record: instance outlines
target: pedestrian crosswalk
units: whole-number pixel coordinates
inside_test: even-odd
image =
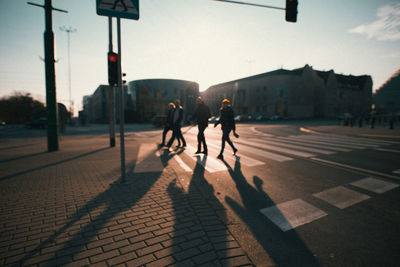
[[[306,134],[287,136],[274,136],[270,134],[258,134],[255,132],[253,138],[231,138],[238,150],[237,156],[232,155],[231,147],[226,143],[224,154],[224,159],[229,163],[236,160],[239,156],[242,166],[253,167],[260,166],[271,162],[282,163],[291,161],[300,158],[319,160],[318,156],[327,156],[339,153],[345,153],[358,150],[369,149],[390,153],[398,153],[399,151],[390,147],[394,144],[400,144],[400,142],[358,137],[311,134]],[[195,155],[197,143],[197,128],[189,128],[185,134],[188,146],[180,154],[176,153],[173,158],[184,171],[189,172],[193,170],[193,164],[199,164],[203,166],[205,170],[211,173],[227,170],[227,166],[217,159],[221,145],[221,133],[218,131],[211,131],[207,132],[208,155],[200,154]],[[150,150],[155,152],[155,148],[150,149],[148,145],[147,152],[140,156],[147,157]],[[137,169],[142,171],[142,167]],[[138,162],[142,161],[139,157]]]
[[[187,146],[183,148],[163,150],[156,149],[155,144],[141,144],[134,172],[158,171],[163,168],[162,164],[156,162],[166,152],[184,172],[192,173],[199,166],[209,173],[215,173],[228,170],[239,157],[241,166],[254,167],[261,166],[273,162],[279,164],[283,164],[299,159],[307,159],[326,164],[333,164],[372,175],[345,185],[337,186],[313,193],[311,197],[327,203],[332,207],[342,210],[373,198],[375,194],[381,194],[399,187],[398,183],[384,181],[383,178],[389,178],[394,181],[400,180],[400,169],[391,170],[391,173],[381,173],[327,160],[318,156],[328,156],[340,153],[346,153],[359,150],[374,150],[392,154],[396,157],[399,150],[393,149],[393,145],[398,145],[400,142],[356,137],[310,134],[286,136],[275,136],[268,134],[256,134],[250,138],[231,139],[238,150],[237,155],[233,155],[230,145],[226,144],[223,161],[217,159],[221,145],[221,134],[215,131],[207,135],[208,154],[196,154],[197,148],[196,129],[189,129],[185,135]],[[287,231],[323,218],[329,215],[327,211],[313,205],[300,198],[281,203],[260,209],[261,213],[283,231]]]
[[[322,155],[331,155],[365,149],[373,149],[382,151],[391,145],[396,144],[400,142],[342,136],[308,135],[282,136],[274,136],[267,134],[265,135],[258,135],[258,138],[233,138],[232,140],[239,152],[237,155],[240,159],[242,165],[250,167],[260,166],[270,162],[284,163],[299,158],[306,158],[315,159]],[[211,173],[219,171],[227,171],[226,164],[220,164],[216,157],[219,153],[221,143],[220,136],[217,132],[213,132],[207,135],[208,153],[205,159],[200,161],[204,168]],[[185,136],[188,144],[197,144],[196,133],[195,129],[191,129]],[[184,158],[196,161],[194,154],[197,149],[189,145],[184,152],[188,156]],[[226,144],[224,155],[226,161],[234,161],[237,157],[232,155],[230,146]],[[185,161],[181,156],[178,156],[179,160],[178,165]],[[197,156],[203,158],[203,153]],[[188,170],[183,165],[183,169]]]

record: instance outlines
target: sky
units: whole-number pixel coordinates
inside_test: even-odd
[[[122,68],[127,81],[156,78],[180,79],[198,82],[201,92],[213,85],[283,68],[289,70],[303,67],[307,64],[317,70],[326,71],[333,69],[336,73],[348,75],[370,75],[373,80],[373,90],[378,89],[400,66],[400,0],[299,0],[297,23],[285,22],[285,11],[209,0],[139,0],[139,20],[121,19]],[[53,7],[65,10],[69,13],[53,12],[53,29],[55,36],[56,76],[57,100],[69,107],[69,92],[67,34],[61,27],[76,29],[70,36],[71,80],[71,96],[74,113],[82,109],[82,98],[86,95],[91,95],[100,84],[107,84],[108,18],[96,14],[96,0],[52,0]],[[44,59],[44,9],[27,4],[26,0],[0,0],[0,98],[17,92],[29,93],[35,98],[45,103],[46,96]],[[249,0],[245,2],[285,7],[285,0]],[[117,51],[116,22],[114,18],[114,51]],[[38,4],[44,4],[44,0],[29,0]]]

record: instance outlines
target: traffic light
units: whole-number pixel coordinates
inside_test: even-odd
[[[118,84],[118,54],[113,52],[108,52],[108,81],[110,85],[113,85]]]
[[[297,20],[297,11],[298,1],[296,0],[286,0],[286,21],[291,22],[296,22]]]

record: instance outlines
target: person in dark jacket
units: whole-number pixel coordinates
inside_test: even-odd
[[[221,124],[221,128],[223,132],[221,150],[217,158],[223,160],[223,154],[225,146],[225,140],[232,147],[233,153],[235,156],[237,151],[237,150],[230,139],[229,135],[232,130],[234,134],[234,135],[238,137],[237,133],[236,135],[236,130],[234,118],[234,114],[233,110],[230,105],[230,101],[228,99],[224,99],[222,102],[222,106],[220,110],[220,117],[219,121],[216,122],[214,126],[215,127],[219,124]]]
[[[208,127],[208,120],[211,116],[209,108],[203,101],[200,96],[197,99],[197,107],[193,116],[193,117],[196,121],[198,126],[198,133],[197,137],[198,143],[198,148],[195,154],[202,153],[207,154],[208,152],[207,146],[204,134],[205,129]],[[201,146],[203,143],[203,151],[201,151]]]
[[[176,98],[175,103],[175,108],[173,112],[172,118],[173,122],[173,134],[167,145],[169,149],[170,148],[175,138],[178,140],[178,146],[176,147],[180,147],[182,141],[182,147],[186,147],[186,142],[181,131],[181,127],[183,122],[183,108],[180,104],[180,100]]]
[[[172,132],[173,130],[173,112],[175,108],[175,104],[172,102],[169,103],[169,108],[167,118],[162,135],[162,143],[159,145],[160,147],[165,146],[165,140],[167,132],[171,130]]]

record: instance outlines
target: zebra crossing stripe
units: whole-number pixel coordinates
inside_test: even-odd
[[[313,196],[327,202],[332,205],[340,209],[344,209],[348,207],[361,202],[365,200],[370,199],[370,196],[349,189],[342,186],[338,186],[338,187],[331,188],[315,194],[313,194]]]
[[[350,183],[351,185],[367,190],[375,193],[380,194],[384,193],[400,186],[397,184],[391,183],[377,179],[370,177],[368,177],[363,179]]]
[[[187,172],[192,172],[192,169],[183,161],[179,155],[174,155],[174,158],[181,167]]]
[[[333,145],[337,147],[342,147],[354,149],[364,149],[367,147],[363,146],[356,145],[350,144],[346,144],[334,142],[331,142],[324,139],[318,138],[312,138],[314,139],[307,138],[304,136],[292,136],[288,137],[288,138],[296,140],[305,141],[322,144]]]
[[[207,155],[202,154],[197,156],[201,158],[201,160],[196,162],[198,162],[198,164],[201,164],[207,171],[211,173],[224,170],[227,170],[227,167],[218,160],[212,157],[208,157]],[[196,150],[195,147],[188,145],[187,146],[184,152],[192,158]]]
[[[298,151],[284,148],[260,143],[243,140],[240,140],[236,142],[238,142],[242,144],[245,144],[260,148],[280,152],[297,156],[302,157],[307,157],[305,158],[311,157],[315,157],[316,155],[305,152]]]
[[[241,154],[239,154],[240,156],[240,160],[241,164],[251,167],[263,165],[266,163],[257,160],[253,158],[251,158]],[[212,147],[211,150],[215,152],[219,153],[218,149],[220,147],[212,143],[209,143],[208,146],[209,151],[211,146]],[[236,160],[236,156],[233,155],[229,153],[225,154],[224,153],[224,158],[234,160]],[[237,152],[240,153],[240,152],[241,151]]]
[[[319,219],[328,215],[327,213],[306,202],[301,199],[296,199],[289,201],[285,202],[275,205],[271,207],[260,209],[259,211],[276,225],[284,232]]]
[[[252,141],[259,142],[265,144],[274,144],[278,146],[282,146],[295,149],[317,153],[328,155],[334,154],[334,152],[327,150],[320,149],[303,146],[296,145],[284,143],[282,142],[277,142],[277,140],[273,141],[264,140],[250,139]]]
[[[276,137],[275,140],[282,140],[287,143],[296,144],[297,144],[301,143],[310,147],[323,148],[325,148],[329,150],[341,152],[350,152],[351,150],[343,148],[337,147],[332,146],[332,144],[327,144],[323,142],[316,143],[311,140],[303,140],[299,142],[299,141],[289,139],[285,137]]]
[[[142,144],[140,145],[138,154],[136,162],[133,173],[159,172],[163,171],[164,167],[160,159],[160,155],[156,144],[152,143],[148,143],[146,144]]]
[[[325,136],[324,137],[318,136],[314,136],[316,135],[311,136],[307,135],[309,136],[304,136],[306,140],[307,139],[312,139],[323,140],[327,142],[337,143],[342,144],[347,144],[359,146],[370,147],[379,147],[379,145],[378,144],[374,144],[362,142],[360,142],[360,140],[348,138],[340,137],[340,138]]]

